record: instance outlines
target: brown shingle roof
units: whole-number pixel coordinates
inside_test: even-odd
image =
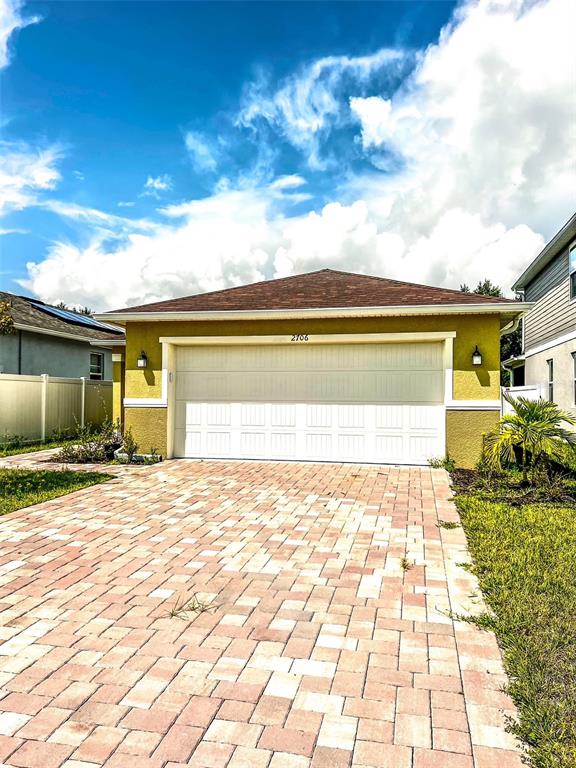
[[[10,303],[10,313],[15,323],[30,328],[38,328],[57,333],[64,333],[84,339],[97,340],[117,340],[123,338],[123,332],[108,330],[103,325],[99,328],[65,321],[42,310],[41,307],[51,307],[38,300],[0,291],[0,301]]]
[[[279,279],[269,280],[238,287],[131,307],[114,311],[120,313],[143,312],[188,312],[321,309],[470,304],[488,304],[509,303],[510,299],[503,299],[399,281],[395,280],[328,269]]]

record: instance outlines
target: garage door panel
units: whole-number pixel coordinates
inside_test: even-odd
[[[338,426],[341,428],[363,428],[366,424],[366,417],[372,415],[374,408],[363,405],[340,405],[338,408]]]
[[[322,459],[322,457],[335,455],[332,449],[332,434],[328,433],[306,434],[306,452],[311,458]]]
[[[247,455],[259,457],[262,457],[266,455],[266,432],[254,432],[242,431],[240,434],[240,447],[241,455]]]
[[[297,455],[296,450],[296,434],[287,432],[283,433],[276,432],[272,432],[270,436],[270,456],[289,459],[293,458]]]
[[[404,436],[400,434],[378,434],[375,438],[375,455],[378,456],[380,461],[385,462],[392,462],[399,461],[398,457],[405,455],[404,444]]]
[[[296,427],[296,404],[271,404],[270,408],[271,410],[271,427]]]
[[[175,429],[175,455],[192,457],[247,458],[408,463],[425,463],[429,457],[443,455],[445,442],[444,380],[442,344],[402,344],[252,347],[182,348],[177,350]]]

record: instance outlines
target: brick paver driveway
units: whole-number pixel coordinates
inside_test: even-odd
[[[0,764],[32,768],[176,768],[182,766],[295,768],[353,766],[385,768],[514,768],[521,764],[502,722],[511,702],[499,690],[505,681],[494,636],[450,619],[449,609],[460,611],[476,583],[458,564],[467,557],[462,530],[438,528],[438,519],[456,520],[446,474],[441,470],[373,466],[175,461],[127,472],[114,481],[0,518]],[[169,610],[196,595],[211,610],[186,616],[169,615]]]

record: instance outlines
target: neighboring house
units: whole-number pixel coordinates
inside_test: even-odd
[[[562,409],[576,413],[576,212],[529,266],[513,286],[514,290],[522,293],[525,301],[534,304],[523,320],[523,355],[505,363],[513,372],[512,386],[524,385],[538,388],[541,396],[557,403]]]
[[[91,317],[48,305],[38,300],[0,291],[0,301],[10,305],[9,311],[14,323],[14,333],[0,336],[0,374],[22,374],[33,375],[48,374],[55,377],[74,378],[84,377],[94,380],[112,380],[112,347],[125,344],[123,331],[100,322]]]
[[[97,317],[126,327],[126,361],[116,363],[114,382],[118,393],[125,385],[125,420],[143,452],[155,448],[165,456],[425,464],[429,458],[451,454],[461,466],[472,466],[479,456],[482,434],[497,422],[500,406],[500,333],[510,327],[529,305],[509,300],[331,270],[322,271],[105,313]]]

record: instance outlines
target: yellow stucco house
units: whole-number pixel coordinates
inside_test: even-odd
[[[126,328],[126,348],[114,354],[114,416],[131,428],[142,453],[155,449],[165,457],[334,461],[425,464],[429,458],[450,454],[460,466],[471,467],[479,457],[482,435],[500,418],[500,334],[512,330],[529,305],[509,300],[331,270],[321,271],[109,312],[98,317]]]

